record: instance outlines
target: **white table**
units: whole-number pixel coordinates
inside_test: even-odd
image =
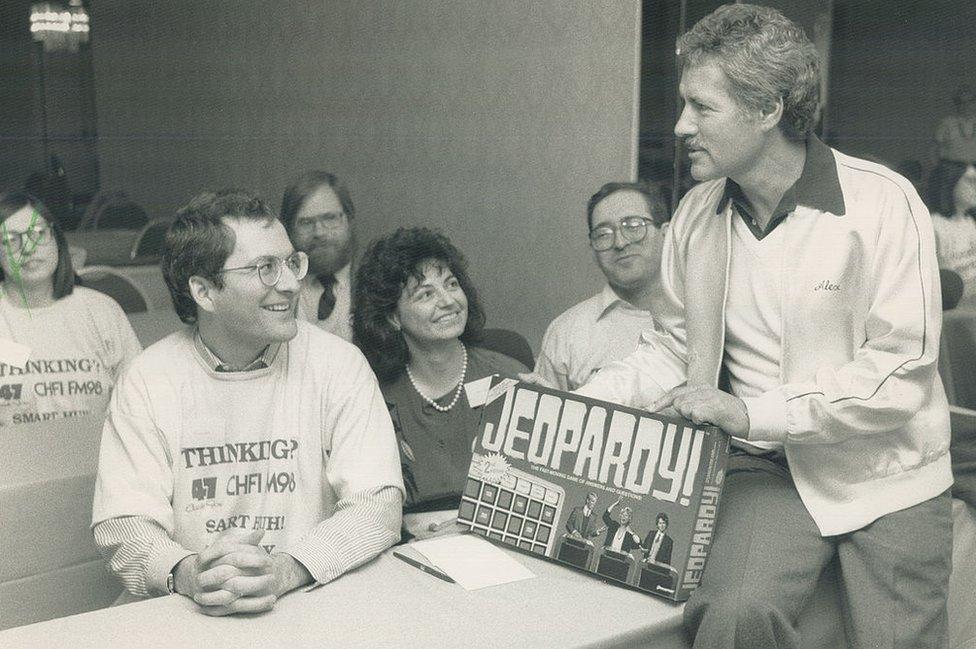
[[[496,649],[507,647],[624,647],[687,648],[681,628],[681,606],[638,592],[603,583],[594,577],[514,551],[510,553],[536,574],[536,578],[470,592],[429,575],[393,557],[389,551],[372,562],[312,592],[294,592],[282,598],[271,612],[249,617],[210,618],[200,613],[191,601],[181,596],[161,597],[0,632],[0,647],[139,647],[144,649],[205,646],[212,649],[269,646],[297,649],[303,647],[480,647]]]

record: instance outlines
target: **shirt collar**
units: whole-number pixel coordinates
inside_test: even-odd
[[[596,320],[601,319],[614,308],[628,308],[638,310],[643,310],[620,297],[608,283],[600,293],[598,299],[599,313]]]
[[[349,286],[351,274],[351,262],[339,270],[333,275],[336,287],[344,287]],[[323,288],[317,276],[309,272],[301,281],[302,284],[311,287]]]
[[[199,356],[213,372],[243,372],[264,369],[271,366],[282,344],[278,343],[268,345],[260,355],[242,368],[235,367],[222,361],[204,342],[197,328],[194,337],[194,346]]]
[[[810,135],[806,141],[806,156],[803,169],[800,176],[791,188],[786,191],[773,213],[767,232],[799,205],[839,216],[843,216],[847,210],[837,171],[836,161],[830,148],[814,135]],[[751,208],[739,185],[731,179],[727,178],[721,199],[716,208],[717,213],[723,213],[730,199],[742,213],[744,217],[751,218],[749,212]]]

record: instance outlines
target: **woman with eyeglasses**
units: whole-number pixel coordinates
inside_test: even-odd
[[[33,423],[86,415],[102,416],[121,366],[140,352],[141,346],[124,313],[116,302],[104,294],[76,285],[67,242],[56,222],[42,203],[25,192],[0,193],[0,345],[6,352],[0,360],[0,427]]]
[[[357,271],[353,301],[353,341],[360,347],[377,376],[398,437],[405,488],[404,527],[408,533],[421,538],[444,528],[457,510],[469,467],[473,443],[478,432],[482,407],[468,389],[472,382],[497,374],[512,378],[527,370],[520,362],[478,345],[485,317],[476,291],[468,275],[464,258],[445,236],[424,228],[401,229],[369,244]]]

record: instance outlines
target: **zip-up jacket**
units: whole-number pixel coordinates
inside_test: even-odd
[[[941,323],[941,296],[930,214],[909,182],[883,166],[841,154],[811,137],[806,166],[820,165],[825,172],[813,201],[798,195],[795,207],[777,227],[786,228],[783,239],[782,349],[779,386],[745,402],[750,422],[747,440],[781,442],[798,492],[824,537],[856,530],[886,514],[910,507],[940,494],[951,485],[948,404],[937,369]],[[654,315],[660,326],[643,334],[639,348],[629,357],[605,367],[580,393],[636,407],[646,407],[665,391],[681,383],[718,386],[723,358],[732,218],[737,218],[723,178],[702,183],[690,190],[679,206],[665,239],[661,271],[668,310]]]

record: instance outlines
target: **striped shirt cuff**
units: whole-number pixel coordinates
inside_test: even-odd
[[[108,564],[109,570],[118,577],[129,592],[141,598],[168,593],[166,582],[171,570],[185,557],[194,554],[170,538],[163,528],[149,518],[138,516],[127,516],[108,519],[97,524],[93,530],[96,545]]]
[[[365,563],[399,540],[402,509],[402,493],[397,487],[387,486],[379,489],[355,494],[338,502],[334,514],[309,531],[298,543],[282,550],[303,564],[318,584],[328,583],[349,570]]]

